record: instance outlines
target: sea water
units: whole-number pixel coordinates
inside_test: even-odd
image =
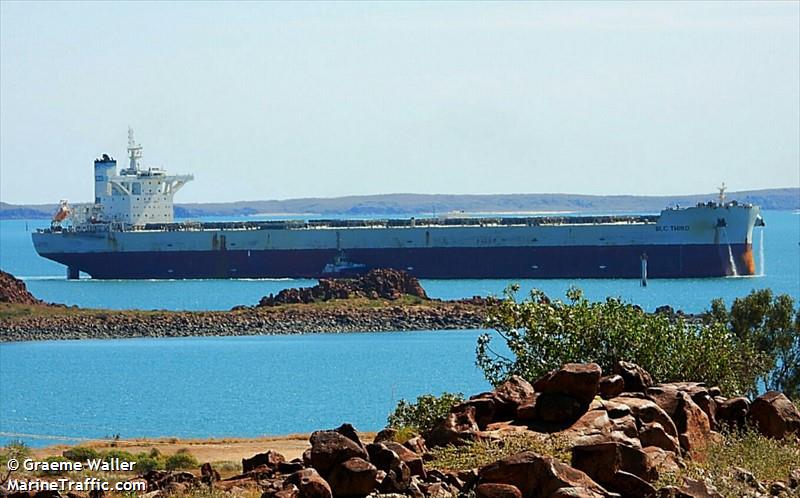
[[[363,431],[383,428],[387,415],[399,398],[412,399],[421,394],[455,390],[470,395],[490,387],[474,363],[478,331],[425,331],[413,332],[340,334],[312,334],[292,336],[99,340],[0,344],[0,444],[21,439],[32,446],[103,437],[208,437],[272,435],[331,428],[348,421]],[[284,288],[315,284],[307,280],[67,281],[62,266],[37,256],[30,242],[30,230],[47,225],[46,220],[0,220],[0,267],[22,278],[35,295],[47,301],[111,309],[227,309],[238,304],[255,304],[262,296]],[[552,296],[562,296],[571,285],[581,287],[592,300],[616,295],[650,310],[664,304],[691,312],[703,311],[715,296],[730,302],[754,289],[767,287],[800,300],[800,212],[765,212],[767,227],[756,239],[755,254],[764,254],[762,277],[665,280],[653,279],[643,289],[637,280],[519,280],[524,292],[537,286]],[[432,297],[449,299],[479,295],[498,295],[512,280],[422,280],[422,284]],[[764,250],[764,238],[769,240],[769,250]]]

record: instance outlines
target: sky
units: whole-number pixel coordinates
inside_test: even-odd
[[[694,3],[621,2],[535,3],[366,3],[12,2],[0,1],[0,201],[14,203],[82,202],[93,198],[92,160],[104,151],[124,160],[129,125],[144,148],[144,165],[162,166],[175,173],[193,173],[196,179],[177,194],[175,202],[212,202],[390,193],[486,193],[677,194],[712,192],[724,180],[731,190],[800,186],[800,2]]]

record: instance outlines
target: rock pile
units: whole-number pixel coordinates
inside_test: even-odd
[[[355,279],[320,279],[318,285],[306,288],[296,288],[284,289],[276,295],[271,294],[261,299],[258,306],[274,306],[284,304],[306,304],[337,299],[363,298],[396,300],[406,294],[428,300],[427,295],[417,279],[406,272],[392,269],[375,269]]]
[[[750,403],[746,398],[725,399],[717,388],[691,382],[670,383],[654,385],[648,373],[636,365],[620,361],[612,374],[605,376],[597,364],[568,364],[531,383],[515,375],[492,391],[479,394],[458,405],[431,431],[401,444],[393,441],[395,430],[380,431],[372,443],[366,444],[351,425],[345,424],[336,429],[313,432],[309,448],[301,458],[290,461],[272,450],[242,461],[243,474],[222,480],[207,463],[198,479],[191,474],[154,471],[142,477],[150,484],[150,498],[186,491],[187,486],[204,486],[237,495],[256,486],[265,498],[340,498],[349,497],[400,498],[448,498],[459,496],[481,498],[544,498],[659,497],[706,498],[722,496],[705,483],[686,478],[679,486],[653,487],[661,472],[679,470],[688,458],[703,459],[705,444],[719,436],[714,430],[724,424],[736,425],[748,421],[769,437],[784,437],[793,433],[800,435],[800,412],[783,394],[768,392]],[[522,451],[479,468],[456,471],[427,470],[428,447],[463,444],[467,441],[499,439],[525,431],[533,433],[557,432],[571,442],[570,464],[530,451]],[[794,496],[800,493],[800,462],[787,482],[773,482],[768,489],[743,470],[742,479],[752,479],[755,496]]]
[[[43,304],[41,300],[36,299],[27,289],[25,283],[6,272],[0,270],[0,303],[23,304]]]

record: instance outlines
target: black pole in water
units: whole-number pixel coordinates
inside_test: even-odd
[[[641,286],[646,288],[647,284],[647,262],[648,258],[646,253],[643,253],[640,258],[641,262]]]

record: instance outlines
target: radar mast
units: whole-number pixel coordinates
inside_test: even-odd
[[[129,156],[130,161],[128,169],[132,172],[139,172],[140,160],[142,157],[142,146],[136,143],[134,139],[134,131],[130,126],[128,129],[128,146],[127,148]]]

